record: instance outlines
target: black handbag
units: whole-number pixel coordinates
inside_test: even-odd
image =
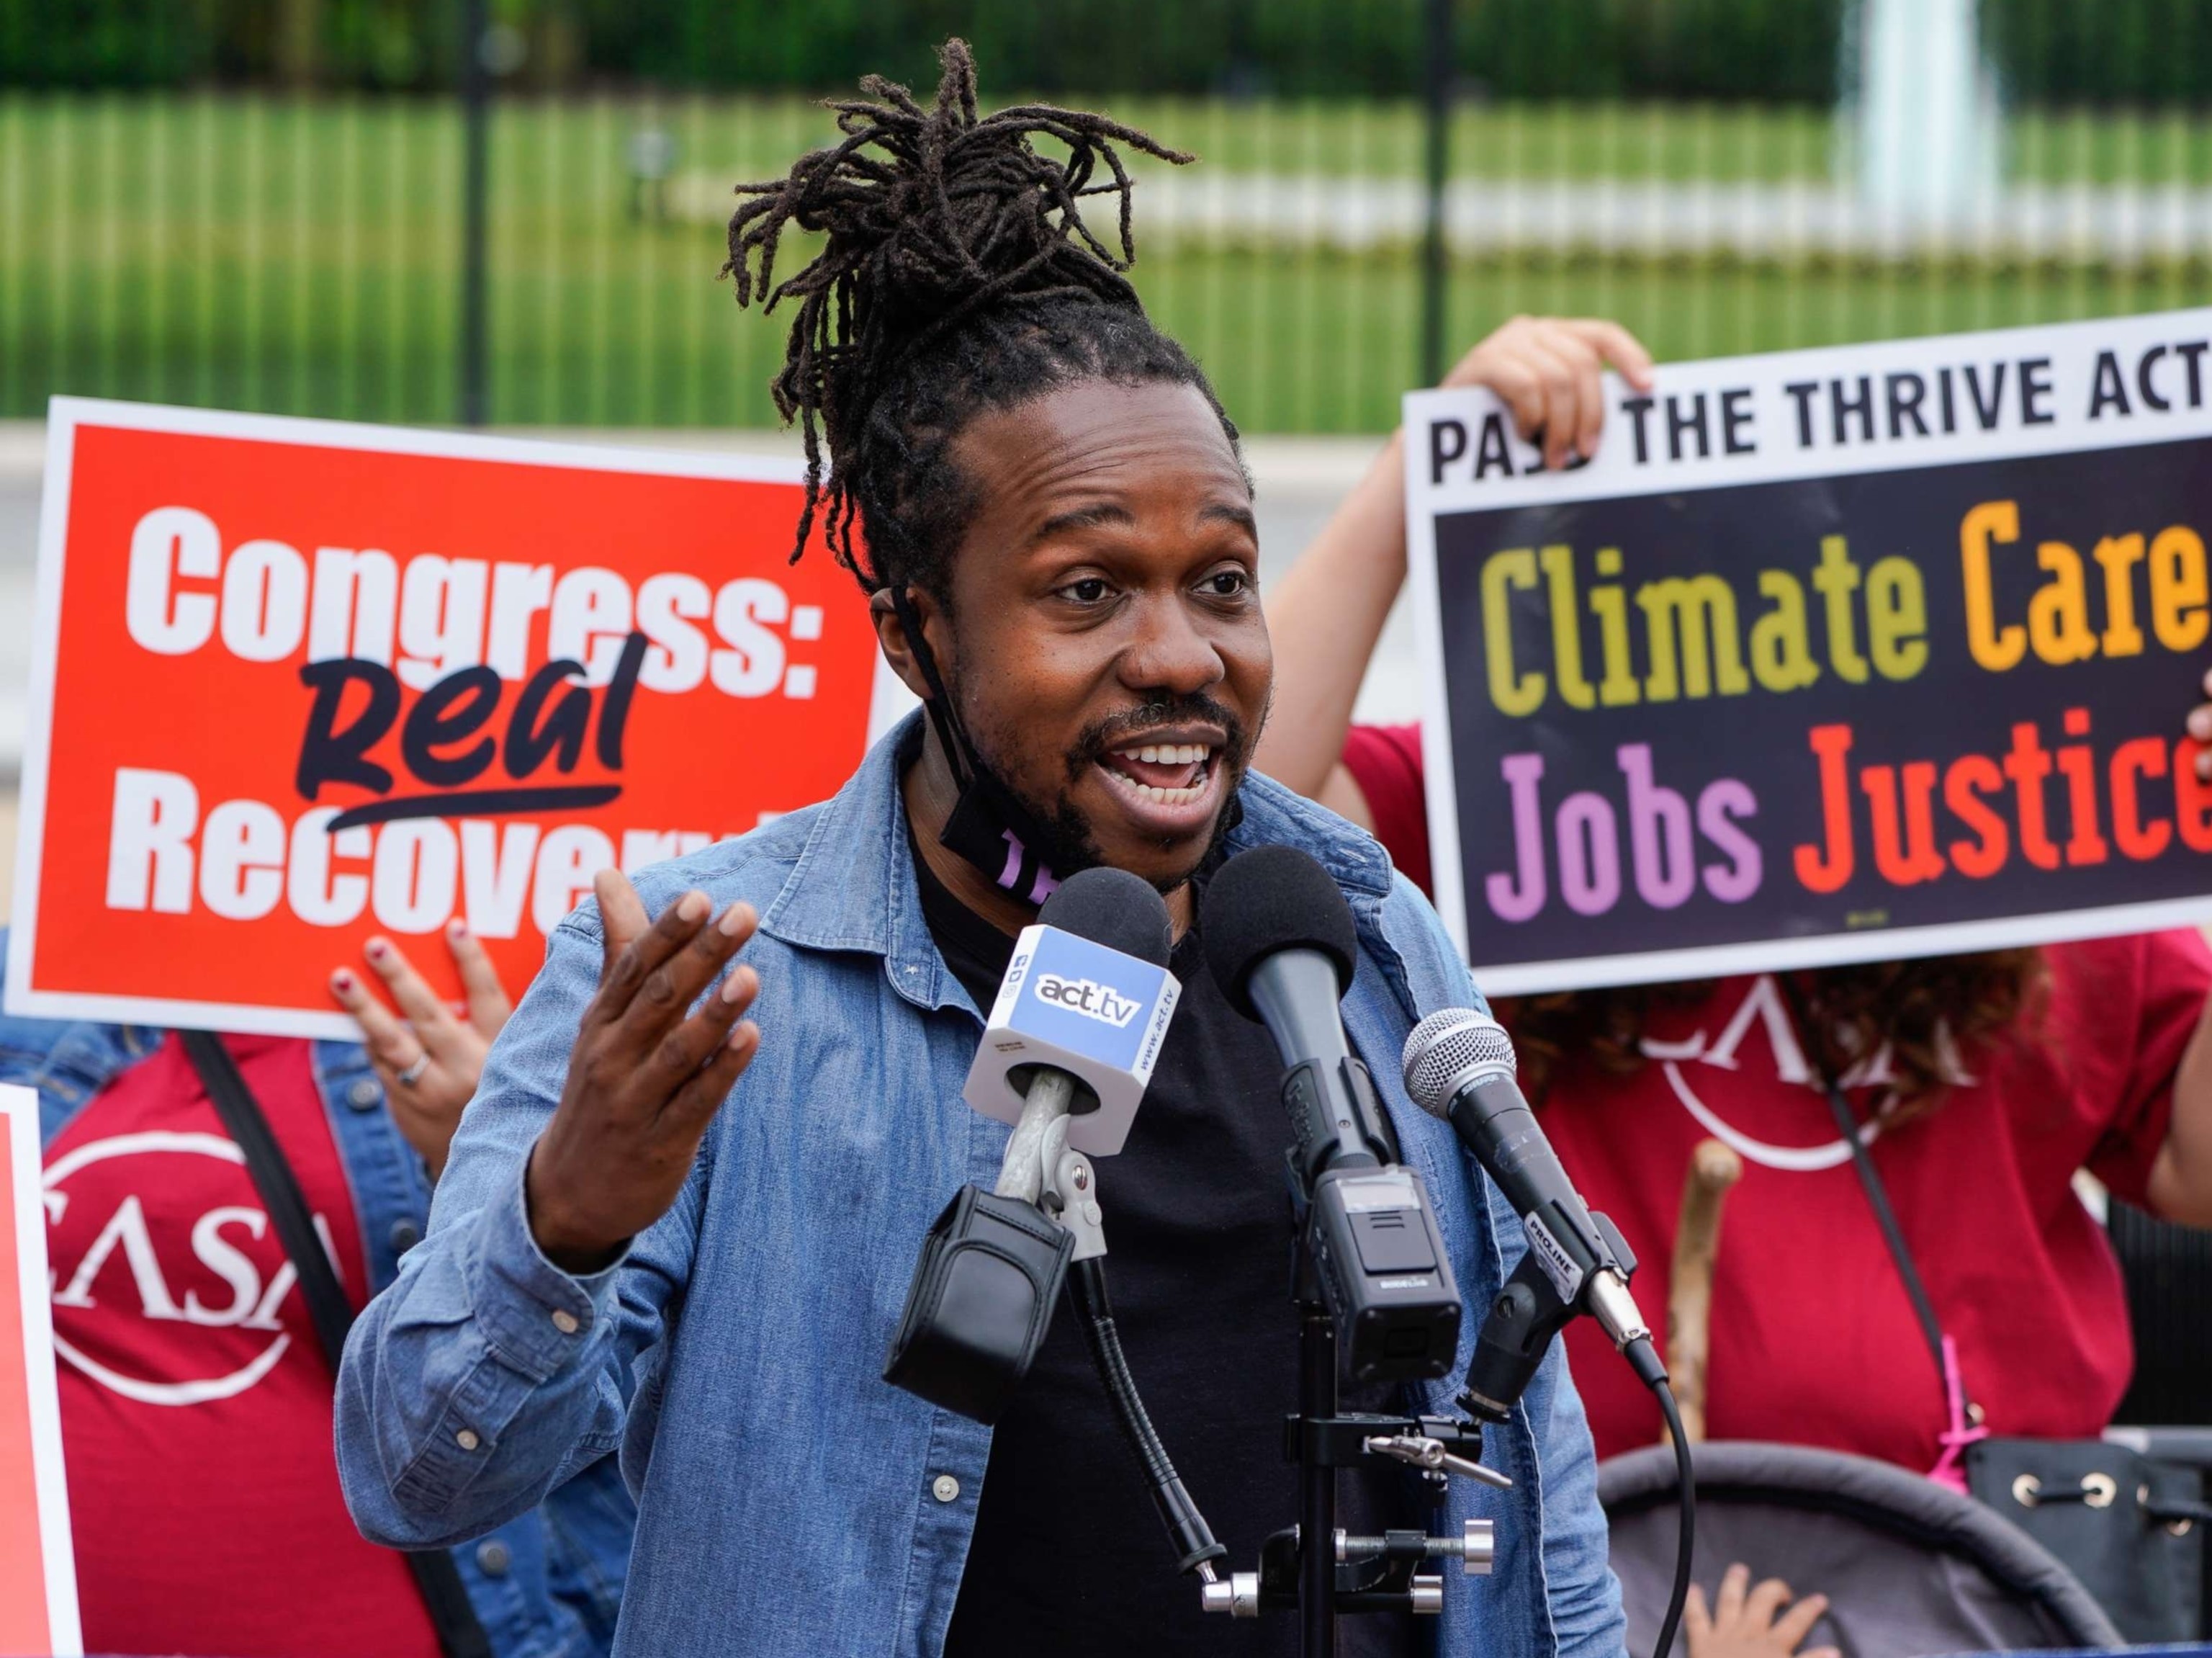
[[[2203,1632],[2203,1523],[2212,1520],[2202,1470],[2156,1459],[2110,1441],[1990,1438],[1974,1444],[1966,1455],[1971,1492],[1976,1498],[2003,1515],[2067,1564],[2098,1600],[2130,1643],[2160,1644],[2195,1640]]]
[[[220,1038],[207,1031],[181,1032],[185,1047],[227,1132],[244,1154],[246,1168],[295,1271],[306,1306],[334,1376],[355,1313],[313,1226],[310,1207],[263,1111]],[[444,1658],[491,1658],[491,1648],[450,1554],[443,1550],[403,1551],[432,1624]]]
[[[2061,1560],[2097,1600],[2129,1643],[2195,1642],[2204,1635],[2205,1530],[2211,1520],[2203,1471],[2101,1439],[2043,1440],[1980,1436],[1964,1447],[1966,1490]],[[1843,1090],[1820,1061],[1798,988],[1785,977],[1781,981],[1808,1054],[1813,1057],[1831,1110],[1937,1367],[1952,1391],[1954,1427],[1970,1406],[1957,1362]]]

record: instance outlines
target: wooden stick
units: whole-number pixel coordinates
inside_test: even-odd
[[[1668,1302],[1666,1361],[1688,1440],[1695,1444],[1706,1437],[1706,1392],[1712,1283],[1724,1198],[1744,1172],[1738,1153],[1718,1140],[1707,1138],[1694,1147],[1684,1185],[1670,1271]]]

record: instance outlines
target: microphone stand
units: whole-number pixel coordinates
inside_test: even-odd
[[[1445,1557],[1458,1558],[1466,1575],[1488,1575],[1495,1557],[1493,1522],[1468,1520],[1458,1536],[1431,1536],[1424,1530],[1394,1529],[1379,1537],[1351,1537],[1338,1524],[1339,1470],[1381,1458],[1419,1470],[1433,1500],[1441,1502],[1450,1475],[1457,1474],[1498,1489],[1510,1489],[1510,1478],[1481,1465],[1481,1427],[1462,1418],[1348,1412],[1342,1410],[1338,1336],[1310,1259],[1304,1204],[1293,1197],[1293,1282],[1300,1336],[1297,1411],[1285,1422],[1285,1453],[1300,1465],[1298,1525],[1267,1539],[1257,1573],[1237,1572],[1204,1590],[1205,1610],[1250,1618],[1266,1611],[1297,1610],[1302,1658],[1336,1658],[1339,1616],[1397,1611],[1431,1616],[1442,1611],[1443,1579],[1419,1569]]]
[[[1337,1648],[1335,1537],[1336,1533],[1336,1466],[1310,1454],[1301,1458],[1298,1597],[1303,1658],[1335,1658]],[[1333,1320],[1316,1293],[1307,1293],[1300,1299],[1299,1423],[1302,1429],[1337,1418],[1340,1402],[1338,1362]],[[1302,1246],[1297,1252],[1302,1290],[1311,1292],[1310,1262]]]

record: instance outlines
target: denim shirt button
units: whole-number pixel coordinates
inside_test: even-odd
[[[387,1234],[389,1244],[396,1254],[404,1254],[422,1240],[422,1233],[418,1225],[411,1219],[402,1218],[393,1222]]]
[[[345,1093],[346,1103],[356,1112],[365,1112],[374,1108],[381,1103],[383,1095],[380,1085],[372,1078],[362,1077],[351,1083]]]
[[[942,1503],[949,1503],[957,1500],[960,1494],[960,1484],[957,1478],[949,1474],[939,1474],[933,1480],[931,1487],[933,1496]]]
[[[511,1566],[511,1551],[503,1541],[495,1538],[486,1539],[477,1545],[474,1554],[477,1567],[489,1576],[500,1577],[506,1575]]]

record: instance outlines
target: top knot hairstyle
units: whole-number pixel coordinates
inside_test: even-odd
[[[744,201],[730,221],[727,265],[739,304],[798,302],[783,366],[771,385],[780,412],[803,425],[808,485],[793,559],[822,515],[830,551],[868,591],[916,586],[945,601],[951,561],[974,502],[945,449],[972,419],[1082,380],[1188,384],[1204,393],[1234,446],[1237,434],[1197,364],[1149,321],[1126,274],[1133,260],[1130,179],[1117,146],[1179,165],[1194,159],[1102,115],[1032,104],[978,117],[974,60],[965,42],[954,39],[940,48],[942,77],[933,107],[878,76],[862,79],[863,99],[831,101],[843,141],[804,156],[784,179],[737,186]],[[801,270],[777,283],[774,265],[783,230],[827,233],[823,251]],[[1085,222],[1085,198],[1118,197],[1118,223],[1110,246]],[[1066,147],[1064,162],[1038,154],[1031,140],[1041,136]],[[823,480],[822,440],[826,436],[833,470]]]

